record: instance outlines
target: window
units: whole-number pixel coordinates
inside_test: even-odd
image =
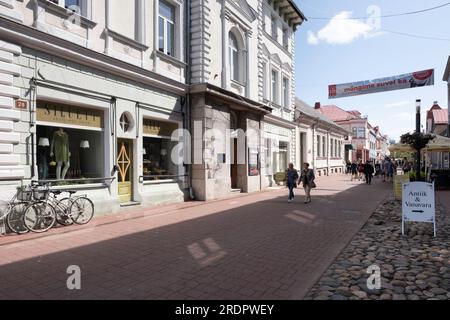
[[[238,44],[237,40],[235,36],[231,31],[229,34],[229,60],[231,81],[232,80],[239,82],[240,82],[239,72],[240,68],[239,67],[239,53]]]
[[[271,21],[271,33],[272,37],[276,40],[278,40],[277,20],[275,16],[272,16]]]
[[[333,157],[334,157],[334,139],[331,139],[330,141],[331,149],[330,156]]]
[[[365,128],[363,127],[358,127],[357,130],[357,138],[365,138]]]
[[[60,6],[75,12],[80,15],[85,16],[87,15],[87,0],[50,0],[50,2],[52,2]]]
[[[322,147],[323,151],[322,152],[322,156],[325,157],[328,155],[327,151],[326,147],[327,149],[326,139],[324,135],[322,138]]]
[[[283,98],[282,105],[287,108],[291,107],[290,106],[289,91],[289,81],[287,78],[283,78],[283,87],[282,100]]]
[[[317,157],[320,157],[321,155],[321,138],[318,134],[317,136]]]
[[[267,74],[267,63],[265,62],[264,61],[262,65],[263,71],[263,98],[265,99],[269,99],[268,89]]]
[[[334,149],[335,147],[334,157],[339,157],[338,152],[338,142],[337,140],[333,140],[335,141]]]
[[[287,28],[285,29],[283,29],[283,47],[286,49],[290,48],[289,47],[289,33]]]
[[[180,159],[171,158],[179,154],[178,145],[178,141],[172,141],[171,136],[179,127],[178,123],[175,123],[143,118],[143,148],[142,152],[143,162],[143,176],[145,181],[152,180],[177,179],[179,172],[179,168],[177,163]]]
[[[174,27],[175,15],[175,8],[166,2],[161,0],[159,2],[159,18],[158,22],[159,38],[159,51],[163,52],[168,55],[173,56],[175,55],[174,51],[175,43]]]
[[[123,132],[127,132],[130,128],[131,124],[131,122],[128,115],[125,112],[121,115],[119,123],[121,128]]]
[[[278,73],[276,70],[272,70],[271,77],[271,98],[272,102],[277,103],[278,103]]]

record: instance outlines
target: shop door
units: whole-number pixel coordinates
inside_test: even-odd
[[[118,139],[117,147],[118,153],[117,157],[118,175],[118,192],[119,198],[121,203],[130,202],[132,199],[132,191],[133,187],[132,182],[133,162],[132,155],[132,146],[133,142],[132,140]]]
[[[231,159],[232,161],[230,170],[231,180],[231,187],[232,189],[236,189],[237,187],[238,169],[237,146],[238,141],[235,137],[231,142],[233,146],[232,158]]]

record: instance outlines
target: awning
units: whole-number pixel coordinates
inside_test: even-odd
[[[356,148],[351,144],[346,144],[345,147],[346,152],[348,150],[355,150]]]

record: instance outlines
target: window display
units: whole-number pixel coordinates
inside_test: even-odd
[[[103,140],[103,132],[59,127],[38,125],[37,128],[37,137],[38,141],[37,152],[38,180],[59,180],[76,179],[99,178],[103,177],[103,159],[104,155]],[[80,183],[76,181],[72,183]]]
[[[170,139],[164,138],[143,137],[143,172],[144,180],[175,179],[178,172],[178,167],[171,159],[172,149],[177,146],[177,141],[171,141]]]

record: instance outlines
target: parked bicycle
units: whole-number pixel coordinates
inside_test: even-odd
[[[21,234],[29,232],[29,229],[24,225],[23,220],[23,213],[25,208],[31,203],[35,201],[33,196],[38,188],[38,185],[34,184],[31,184],[27,186],[18,187],[16,192],[12,198],[8,201],[0,201],[0,218],[3,218],[5,220],[8,227],[11,231],[16,233]]]

